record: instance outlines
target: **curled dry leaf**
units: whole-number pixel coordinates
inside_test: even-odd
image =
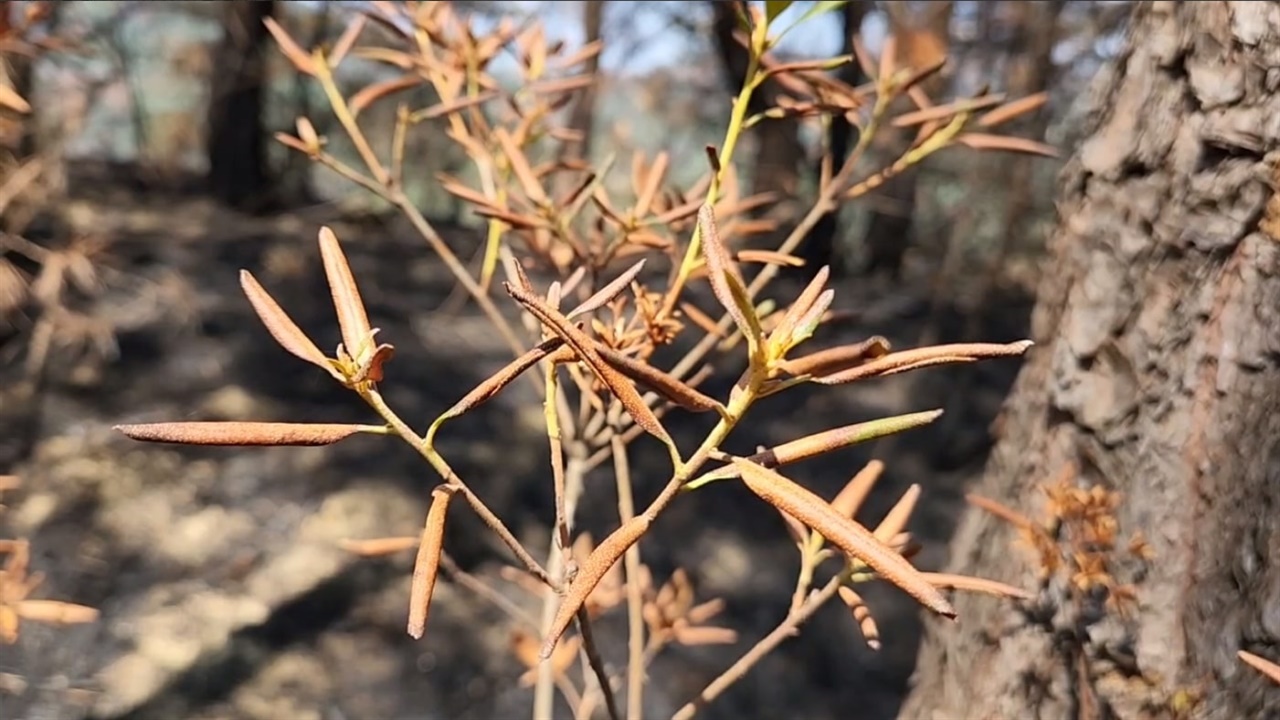
[[[341,375],[323,353],[292,320],[247,270],[241,270],[240,277],[242,289],[256,313],[274,339],[287,351],[299,358],[325,370],[337,380],[344,381]]]
[[[867,605],[858,593],[850,587],[842,585],[837,591],[841,599],[850,611],[861,632],[868,647],[873,650],[878,651],[882,647],[878,626]]]
[[[324,423],[247,422],[242,421],[208,422],[169,422],[117,425],[113,428],[130,438],[138,441],[221,446],[319,446],[333,444],[360,432],[377,432],[382,430],[368,425]]]
[[[651,522],[645,515],[638,515],[622,525],[591,552],[566,590],[564,597],[541,648],[540,657],[544,659],[550,657],[557,643],[595,588],[622,556],[649,528]]]
[[[769,469],[749,460],[734,458],[733,462],[738,468],[744,482],[757,496],[794,517],[820,534],[847,554],[865,563],[887,580],[902,589],[927,608],[940,615],[954,619],[956,615],[954,608],[922,575],[893,549],[876,538],[869,530],[850,518],[843,516],[818,496],[790,480]]]
[[[415,639],[420,639],[425,631],[430,602],[438,575],[448,505],[454,490],[446,486],[439,486],[432,491],[432,501],[423,530],[414,568],[411,590],[409,614],[407,625],[407,633]]]

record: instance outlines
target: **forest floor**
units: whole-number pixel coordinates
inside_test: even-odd
[[[407,447],[382,438],[358,437],[327,448],[203,449],[134,443],[111,430],[112,424],[172,419],[371,420],[358,399],[278,347],[264,331],[238,287],[238,269],[247,267],[324,349],[339,342],[314,240],[319,226],[329,222],[342,240],[381,340],[397,346],[383,390],[403,416],[423,424],[508,359],[507,350],[472,305],[442,311],[454,283],[421,241],[399,222],[355,222],[311,211],[248,219],[197,198],[152,197],[123,187],[82,193],[63,208],[68,218],[113,238],[108,289],[83,309],[114,336],[114,354],[53,350],[38,383],[24,375],[20,354],[27,337],[19,327],[0,340],[0,472],[21,475],[23,487],[4,498],[0,537],[30,537],[34,568],[48,574],[39,594],[99,607],[100,622],[65,629],[26,625],[18,645],[0,647],[0,717],[38,719],[244,718],[258,720],[527,717],[533,691],[515,682],[524,669],[511,650],[511,626],[502,613],[451,582],[438,587],[426,638],[415,643],[404,632],[412,552],[372,561],[342,551],[341,539],[417,534],[428,502],[431,473]],[[924,547],[919,564],[938,568],[963,504],[963,491],[984,466],[992,423],[1020,364],[1015,359],[930,370],[816,393],[800,390],[768,401],[731,443],[742,451],[880,415],[943,407],[942,420],[887,445],[870,444],[797,466],[792,476],[829,498],[871,456],[889,467],[860,518],[875,523],[912,482],[924,489],[911,529]],[[782,619],[793,588],[797,558],[778,515],[736,484],[723,483],[676,502],[641,551],[660,581],[677,566],[687,568],[701,598],[723,597],[727,609],[715,622],[740,631],[737,645],[667,649],[649,672],[645,717],[666,717]],[[893,718],[913,668],[922,625],[915,603],[878,584],[865,594],[879,621],[884,648],[868,651],[852,618],[832,605],[703,714],[707,719],[803,718]],[[482,411],[447,428],[440,441],[447,457],[530,548],[546,548],[552,506],[539,409],[517,384]],[[931,312],[926,282],[838,281],[836,308],[859,311],[855,319],[816,337],[814,347],[885,335],[897,348],[915,345]],[[498,577],[507,556],[478,522],[461,509],[451,515],[446,547],[462,568],[532,610],[539,602]],[[1022,293],[989,301],[976,337],[958,337],[966,318],[947,305],[936,318],[937,342],[1016,340],[1026,334],[1030,300]],[[599,538],[617,521],[608,475],[590,478],[580,524]],[[615,610],[596,631],[606,662],[617,668],[625,657],[625,612]],[[635,451],[641,501],[658,491],[665,454]],[[687,425],[673,421],[678,443],[688,446]]]

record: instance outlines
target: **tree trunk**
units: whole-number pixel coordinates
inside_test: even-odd
[[[1033,348],[1004,411],[999,440],[977,492],[1039,519],[1045,504],[1038,488],[1067,472],[1080,486],[1099,484],[1123,493],[1116,516],[1121,534],[1142,531],[1155,554],[1148,566],[1117,555],[1117,579],[1136,584],[1138,605],[1130,620],[1097,604],[1072,617],[1069,582],[1043,585],[1033,611],[1020,614],[987,596],[958,596],[959,624],[930,626],[902,718],[1259,718],[1280,716],[1280,690],[1236,658],[1238,648],[1280,659],[1280,412],[1280,233],[1280,212],[1264,213],[1280,141],[1280,101],[1272,68],[1280,66],[1280,1],[1198,3],[1144,2],[1136,8],[1127,49],[1094,86],[1090,134],[1063,170],[1059,228],[1055,231],[1033,321]],[[950,570],[1036,588],[1035,560],[1016,543],[1009,524],[970,508],[952,541]]]
[[[270,187],[266,160],[265,129],[263,123],[267,79],[265,53],[270,38],[263,21],[274,14],[276,2],[260,0],[234,0],[224,3],[225,34],[216,58],[209,109],[207,146],[209,190],[215,197],[232,206],[248,209],[259,209],[267,204]]]

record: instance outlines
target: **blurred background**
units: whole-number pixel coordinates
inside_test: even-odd
[[[414,643],[402,631],[411,557],[360,558],[343,551],[338,541],[418,532],[432,479],[409,450],[363,437],[329,448],[216,451],[136,445],[110,432],[113,423],[179,419],[369,420],[356,399],[278,350],[253,316],[238,287],[237,271],[249,267],[323,349],[338,343],[313,242],[324,223],[343,239],[380,336],[398,346],[389,394],[403,414],[424,423],[507,359],[505,347],[404,220],[376,196],[271,139],[308,115],[335,156],[358,162],[317,84],[298,74],[262,26],[271,17],[305,48],[337,43],[364,2],[56,2],[29,16],[38,3],[5,1],[0,6],[8,86],[30,102],[31,113],[0,112],[0,474],[18,475],[22,487],[5,495],[0,536],[31,539],[31,567],[47,576],[37,593],[96,607],[99,622],[67,627],[25,625],[17,644],[0,646],[0,718],[482,718],[527,716],[532,691],[515,681],[526,669],[501,613],[455,583],[441,588],[427,637]],[[847,207],[805,249],[810,262],[830,262],[848,341],[881,333],[900,347],[964,340],[1003,342],[1025,337],[1046,230],[1052,226],[1059,159],[948,149]],[[549,39],[573,48],[603,40],[593,86],[565,109],[565,124],[584,133],[580,155],[612,168],[604,182],[626,188],[635,152],[670,154],[669,182],[689,187],[706,171],[705,145],[720,143],[741,60],[727,2],[450,2],[482,34],[504,20],[540,23]],[[1092,80],[1121,47],[1131,3],[1003,0],[986,2],[854,2],[796,29],[777,51],[787,61],[850,53],[853,33],[877,56],[892,33],[901,63],[921,67],[948,56],[933,97],[971,96],[986,86],[1014,98],[1047,91],[1044,107],[1015,121],[1007,134],[1044,141],[1066,157],[1079,140]],[[942,407],[948,412],[935,426],[804,466],[795,477],[831,493],[872,455],[890,468],[865,511],[876,518],[914,481],[926,490],[912,530],[925,544],[921,565],[940,565],[966,484],[981,470],[1001,403],[1019,364],[1000,361],[927,372],[833,392],[791,396],[741,437],[743,448],[884,414]],[[670,649],[651,668],[646,715],[668,716],[785,614],[797,562],[778,515],[742,493],[716,491],[671,508],[667,540],[644,546],[645,560],[661,578],[686,567],[700,595],[726,600],[719,624],[739,630],[737,645]],[[871,653],[848,617],[831,608],[704,714],[708,717],[894,718],[910,676],[920,633],[916,609],[886,588],[867,593],[880,621],[885,649]],[[529,547],[546,548],[551,507],[540,408],[514,389],[504,405],[449,429],[446,454]],[[475,185],[473,165],[439,122],[414,125],[405,143],[406,191],[470,268],[479,267],[484,221],[439,185],[441,172]],[[740,183],[785,198],[772,212],[783,229],[816,193],[821,134],[795,121],[763,123],[736,156]],[[458,513],[446,543],[460,570],[529,608],[538,604],[498,572],[504,556],[477,522]],[[398,75],[381,64],[350,57],[335,73],[345,94]],[[583,502],[582,526],[600,536],[616,517],[608,479]],[[390,144],[396,104],[370,104],[359,120],[374,143]],[[625,658],[625,621],[603,622],[600,642],[608,660]],[[896,158],[900,138],[890,133],[864,159],[869,166]],[[514,57],[499,54],[493,76],[519,83]],[[416,108],[434,102],[425,84],[397,97]],[[374,46],[386,29],[370,24],[360,40]],[[635,461],[661,471],[665,457]]]

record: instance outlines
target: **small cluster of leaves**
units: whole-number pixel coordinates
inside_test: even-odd
[[[1074,602],[1102,595],[1109,610],[1127,616],[1136,608],[1136,589],[1132,584],[1119,582],[1115,577],[1119,552],[1123,552],[1142,562],[1148,562],[1154,558],[1153,550],[1138,531],[1122,544],[1116,511],[1121,501],[1120,494],[1099,484],[1081,488],[1074,465],[1067,465],[1055,480],[1040,486],[1046,497],[1042,520],[1038,522],[999,502],[974,494],[967,496],[970,503],[1010,523],[1016,528],[1020,540],[1036,553],[1038,578],[1043,587],[1060,578]]]
[[[512,347],[514,359],[438,415],[422,436],[396,413],[378,389],[395,349],[377,340],[339,242],[326,227],[319,232],[320,252],[343,341],[332,356],[324,354],[246,270],[240,276],[244,293],[273,338],[288,352],[322,370],[366,402],[383,423],[175,422],[117,426],[135,440],[222,445],[324,445],[361,433],[395,435],[412,446],[440,475],[421,536],[353,542],[352,549],[369,554],[417,547],[406,628],[415,639],[424,634],[439,573],[450,565],[444,546],[448,511],[457,497],[501,539],[545,597],[548,621],[512,644],[515,653],[537,667],[538,688],[557,682],[568,697],[564,671],[579,652],[596,679],[597,697],[616,719],[611,680],[594,647],[589,624],[601,612],[625,601],[632,622],[627,673],[629,716],[636,716],[645,666],[665,644],[731,641],[731,631],[702,625],[719,611],[718,601],[697,604],[683,571],[654,591],[639,555],[639,543],[671,502],[712,482],[733,481],[783,514],[804,554],[807,578],[829,556],[845,561],[826,597],[840,595],[866,630],[870,617],[852,585],[874,578],[887,579],[937,615],[955,617],[943,589],[965,589],[1023,598],[1022,591],[982,580],[925,573],[912,566],[904,529],[917,489],[873,532],[851,517],[874,478],[862,474],[831,504],[778,472],[780,467],[931,422],[939,410],[841,426],[742,456],[727,451],[724,444],[757,400],[804,384],[841,385],[939,365],[1022,355],[1031,342],[952,344],[896,351],[882,338],[808,352],[796,352],[832,319],[835,296],[826,267],[790,303],[758,298],[782,265],[800,263],[790,254],[822,215],[938,151],[953,146],[1041,153],[1044,147],[983,133],[1039,105],[1043,97],[1006,102],[992,93],[935,106],[918,86],[939,68],[895,68],[890,48],[878,67],[860,46],[856,57],[873,80],[864,87],[843,86],[824,73],[856,58],[786,64],[772,60],[780,36],[773,23],[789,3],[738,4],[752,67],[731,111],[722,146],[708,149],[710,171],[700,184],[684,191],[667,187],[667,156],[634,160],[630,204],[602,189],[603,169],[583,166],[576,158],[536,159],[539,141],[574,139],[554,126],[553,117],[590,78],[549,76],[551,67],[572,68],[601,49],[597,44],[567,56],[534,25],[518,32],[510,22],[479,35],[444,3],[376,3],[353,20],[331,48],[305,51],[274,22],[267,26],[297,71],[318,81],[366,168],[360,171],[331,156],[309,120],[300,117],[297,134],[279,140],[399,207]],[[437,432],[450,420],[478,409],[536,366],[543,395],[556,505],[551,562],[544,568],[450,466],[437,447]],[[826,163],[816,204],[774,252],[735,250],[734,243],[767,227],[746,216],[774,198],[738,196],[733,171],[734,152],[743,133],[764,119],[785,114],[844,113],[862,132],[850,158]],[[474,161],[481,187],[442,177],[443,187],[490,221],[481,277],[475,279],[402,191],[404,136],[413,124],[437,120]],[[585,474],[612,457],[620,500],[618,527],[597,545],[571,543],[574,505]],[[399,90],[430,83],[440,100],[434,107],[400,110],[388,164],[379,157],[357,121],[361,110]],[[632,508],[627,445],[644,433],[665,445],[673,465],[665,487],[644,509]],[[859,161],[875,133],[894,127],[917,128],[917,139],[897,162],[859,178]],[[362,57],[399,68],[404,75],[343,97],[332,77],[345,57]],[[714,414],[716,425],[691,452],[669,432],[663,417],[675,410]],[[813,611],[802,599],[776,632],[760,642],[718,681],[722,690]],[[699,389],[714,350],[745,366],[727,397],[713,398]],[[508,93],[484,70],[498,53],[512,48],[522,67],[522,86]],[[695,347],[669,368],[653,363],[654,351],[694,328],[701,336]],[[748,111],[762,82],[780,80],[792,98],[753,116]],[[500,269],[506,277],[501,285],[528,332],[517,333],[492,299],[489,279]],[[720,319],[683,296],[693,280],[706,281]],[[385,27],[393,47],[358,45],[370,22]],[[655,289],[643,271],[665,260],[669,270],[666,284]],[[894,118],[889,109],[898,98],[910,98],[918,109]],[[555,277],[541,290],[526,274],[536,268]],[[552,178],[571,177],[562,195]],[[818,3],[806,17],[840,3]],[[750,265],[759,269],[749,282],[743,271]]]
[[[60,601],[31,598],[32,593],[40,586],[44,579],[42,573],[29,573],[30,545],[26,539],[0,539],[0,554],[5,557],[0,569],[0,642],[11,644],[18,640],[22,621],[60,625],[81,624],[96,621],[99,612],[91,607]],[[0,476],[0,493],[16,489],[19,485],[18,477],[12,476]]]

